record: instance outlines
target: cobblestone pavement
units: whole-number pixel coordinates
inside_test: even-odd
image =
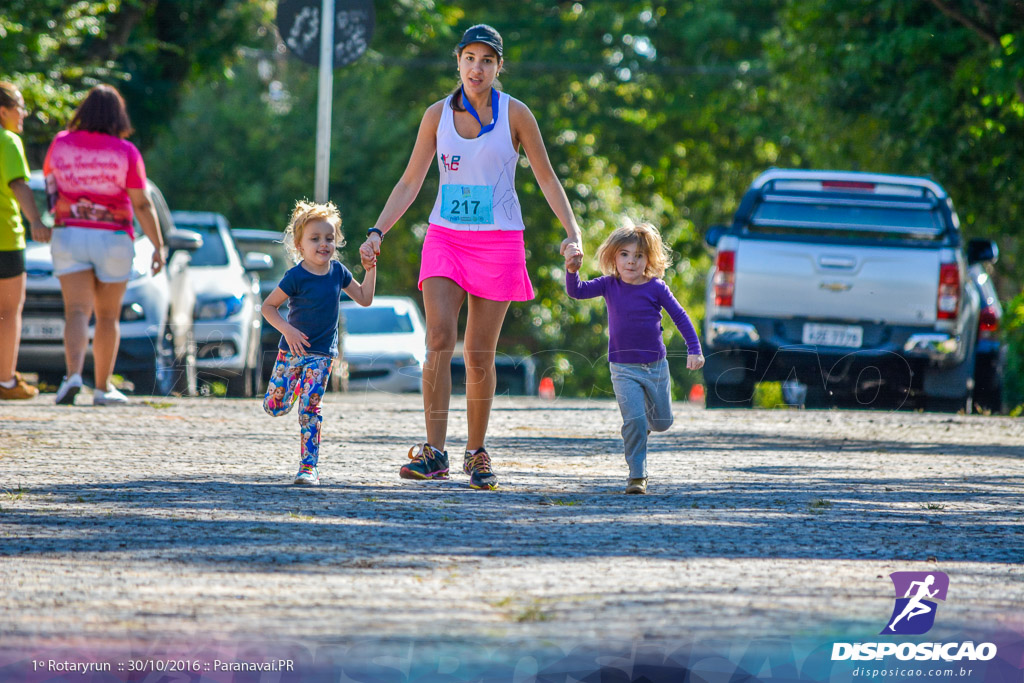
[[[446,482],[411,483],[396,476],[410,445],[422,438],[420,396],[344,394],[326,397],[320,488],[302,489],[289,485],[299,457],[295,415],[273,419],[264,414],[258,400],[157,399],[117,408],[56,407],[52,395],[0,405],[0,637],[8,647],[79,639],[112,640],[274,637],[329,640],[350,637],[414,637],[426,635],[511,642],[564,637],[607,639],[830,634],[860,629],[877,634],[892,609],[892,571],[937,569],[950,575],[950,592],[935,630],[1010,628],[1024,633],[1024,421],[1010,418],[879,412],[711,411],[680,403],[672,430],[651,436],[649,496],[626,496],[617,406],[609,400],[556,400],[498,397],[487,443],[502,484],[499,492],[473,492],[460,472]],[[454,397],[449,450],[458,452],[465,434],[465,398]]]

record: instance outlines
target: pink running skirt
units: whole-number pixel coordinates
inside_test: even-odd
[[[522,301],[534,299],[534,293],[526,266],[524,236],[522,231],[491,230],[485,231],[470,231],[454,230],[430,223],[423,245],[418,285],[422,291],[425,278],[444,277],[452,280],[468,293],[481,298],[498,301]]]

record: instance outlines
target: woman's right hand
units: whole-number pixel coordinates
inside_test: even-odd
[[[166,261],[163,252],[164,251],[162,247],[154,249],[151,264],[151,270],[153,275],[157,274],[163,269],[166,264]]]
[[[283,331],[282,334],[288,345],[290,353],[295,356],[305,356],[305,347],[309,347],[308,337],[292,325],[288,325]]]
[[[31,223],[30,230],[31,236],[33,241],[41,243],[46,243],[51,242],[52,230],[41,223],[41,222]]]
[[[377,258],[380,252],[381,240],[380,236],[375,233],[371,233],[359,248],[361,262],[362,262],[365,268],[366,264],[371,264],[375,267]]]

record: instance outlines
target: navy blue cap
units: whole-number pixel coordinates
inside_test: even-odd
[[[500,59],[503,55],[503,42],[501,37],[497,30],[486,24],[478,24],[467,29],[458,46],[461,49],[472,43],[483,43],[493,48],[496,52]]]

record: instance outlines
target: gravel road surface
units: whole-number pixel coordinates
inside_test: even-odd
[[[397,477],[409,446],[423,437],[420,396],[333,393],[325,399],[320,488],[304,489],[290,485],[299,458],[296,416],[269,418],[255,399],[134,399],[126,408],[54,407],[51,394],[26,402],[0,402],[0,638],[8,648],[54,643],[267,638],[333,643],[346,638],[443,638],[508,644],[572,637],[579,640],[799,636],[855,632],[878,633],[893,607],[892,571],[937,569],[950,575],[950,591],[935,632],[1008,628],[1024,633],[1024,420],[905,412],[712,411],[677,403],[675,426],[651,437],[649,496],[622,495],[626,475],[617,406],[610,400],[496,398],[488,443],[501,484],[499,492],[473,492],[460,472],[445,482],[408,482]],[[465,398],[455,396],[450,429],[453,472],[460,464],[465,435]]]

